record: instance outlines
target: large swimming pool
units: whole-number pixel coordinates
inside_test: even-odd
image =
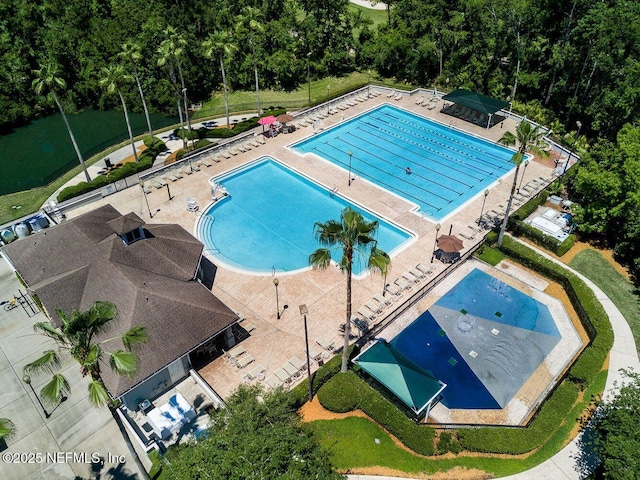
[[[205,245],[205,250],[229,266],[259,274],[278,272],[290,272],[308,267],[308,257],[319,245],[314,236],[314,223],[339,218],[341,210],[348,206],[360,211],[367,220],[378,220],[379,224],[377,235],[378,247],[391,254],[412,237],[410,233],[378,217],[270,158],[264,158],[245,167],[216,178],[215,183],[223,185],[229,194],[225,199],[214,204],[204,212],[196,228],[198,237]],[[361,273],[365,268],[364,258],[355,258],[354,273]],[[340,255],[337,250],[332,257],[339,261]]]
[[[395,348],[415,364],[428,371],[447,385],[442,394],[442,404],[453,409],[495,409],[504,408],[562,338],[546,305],[478,269],[474,269],[432,306],[389,342]]]
[[[511,161],[513,151],[501,146],[389,105],[383,105],[376,108],[315,136],[292,145],[293,149],[300,153],[312,153],[343,168],[352,170],[356,174],[418,205],[423,215],[439,221],[515,167]]]

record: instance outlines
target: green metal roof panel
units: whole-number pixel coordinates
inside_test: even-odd
[[[378,341],[371,347],[359,355],[355,361],[358,365],[388,389],[416,413],[422,410],[443,390],[446,385],[439,381],[435,377],[412,362],[386,342]]]
[[[508,106],[508,102],[503,101],[464,89],[459,89],[444,96],[443,99],[466,107],[475,111],[487,114],[492,114]]]

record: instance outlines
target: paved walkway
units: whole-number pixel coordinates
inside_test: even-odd
[[[0,460],[0,479],[12,479],[97,478],[101,475],[110,478],[142,478],[122,438],[118,427],[107,408],[94,408],[88,400],[88,378],[81,376],[78,364],[69,358],[62,358],[61,371],[70,383],[71,392],[66,400],[57,406],[45,404],[46,414],[38,400],[40,390],[51,376],[31,374],[32,390],[23,380],[23,367],[42,355],[45,350],[55,348],[55,342],[33,332],[33,323],[48,321],[42,312],[30,317],[22,307],[18,307],[9,311],[0,308],[0,418],[7,418],[14,422],[16,429],[16,437],[8,442],[8,448],[2,452]],[[0,301],[6,301],[18,294],[18,289],[24,289],[4,259],[0,258]],[[102,464],[94,455],[105,461]]]
[[[620,369],[629,369],[640,373],[640,364],[633,335],[627,321],[609,298],[592,282],[582,275],[546,253],[527,244],[529,248],[534,248],[538,253],[560,265],[580,277],[593,291],[603,306],[609,317],[615,336],[614,344],[609,357],[609,372],[605,386],[604,397],[614,396],[625,380],[620,373]],[[577,480],[585,478],[590,471],[595,465],[585,465],[585,458],[590,458],[580,448],[583,433],[581,433],[560,451],[546,461],[531,469],[508,477],[502,477],[508,480]],[[357,475],[348,475],[349,480],[409,480],[395,477]]]

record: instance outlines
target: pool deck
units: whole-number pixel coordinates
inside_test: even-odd
[[[388,284],[418,263],[430,264],[437,229],[434,223],[411,211],[414,205],[359,178],[349,184],[346,171],[328,162],[295,153],[287,146],[315,133],[310,125],[292,133],[266,139],[265,144],[206,167],[169,184],[168,188],[155,189],[146,196],[154,218],[150,218],[142,189],[130,188],[66,213],[71,218],[108,203],[124,214],[132,211],[150,223],[176,223],[195,234],[195,221],[211,200],[209,179],[267,155],[331,188],[336,188],[340,194],[409,230],[418,236],[413,243],[392,257],[392,268],[387,279]],[[226,304],[246,318],[246,323],[256,326],[242,344],[266,370],[267,379],[293,356],[304,359],[305,348],[303,322],[297,306],[305,303],[308,308],[309,341],[317,348],[314,341],[322,336],[339,347],[344,341],[338,327],[345,322],[346,279],[336,267],[321,272],[310,270],[292,274],[279,274],[279,306],[289,306],[277,320],[276,293],[271,276],[252,276],[220,267],[217,271],[212,291]],[[449,125],[453,118],[438,111],[441,107],[429,110],[414,103],[421,95],[408,96],[397,101],[382,94],[324,119],[321,128],[326,128],[383,103],[388,103]],[[249,367],[238,369],[218,358],[200,369],[200,373],[218,394],[226,398],[238,387]],[[469,235],[468,226],[480,215],[484,195],[479,194],[441,222],[440,234],[448,233]],[[352,301],[354,313],[375,294],[383,291],[383,279],[379,275],[371,274],[354,280]],[[483,212],[503,209],[507,202],[513,178],[511,173],[490,186]],[[515,122],[505,119],[503,128],[497,125],[490,130],[456,119],[458,128],[496,142],[506,130],[515,131]],[[526,171],[524,183],[539,176],[550,177],[553,171],[553,164],[531,161]],[[194,198],[200,206],[200,212],[193,213],[186,210],[188,196]],[[474,240],[464,239],[465,250],[482,239],[479,233]],[[436,260],[433,265],[436,274],[449,266]],[[410,299],[410,293],[405,293],[392,307],[397,307]],[[386,314],[392,314],[392,309],[387,309]]]

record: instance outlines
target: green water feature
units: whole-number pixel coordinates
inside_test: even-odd
[[[48,184],[79,164],[61,115],[55,114],[36,120],[25,126],[17,128],[8,134],[0,136],[0,195],[21,191]],[[128,135],[123,113],[118,111],[85,110],[78,114],[67,114],[70,125],[85,160],[108,147],[127,139]],[[133,134],[140,135],[147,130],[144,114],[129,113]],[[151,120],[154,130],[178,123],[176,118],[152,115]]]

